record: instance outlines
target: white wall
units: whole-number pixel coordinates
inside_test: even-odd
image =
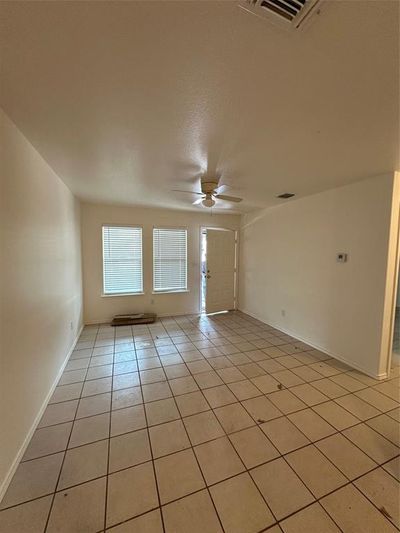
[[[241,249],[239,292],[239,308],[299,338],[372,375],[384,374],[386,369],[381,347],[393,185],[393,175],[374,178],[305,198],[243,217],[240,235]],[[337,252],[349,253],[347,263],[336,263]]]
[[[11,121],[0,110],[1,152],[0,226],[1,230],[0,275],[0,450],[0,498],[24,445],[81,326],[82,304],[79,205],[68,189]]]
[[[95,323],[108,321],[116,314],[131,312],[154,312],[160,315],[199,313],[200,293],[200,228],[203,226],[239,229],[240,217],[233,215],[211,215],[207,212],[190,212],[174,210],[115,206],[83,203],[81,221],[84,300],[84,323]],[[102,297],[103,280],[102,273],[102,224],[136,224],[143,227],[143,255],[144,295]],[[152,294],[152,228],[158,226],[186,226],[188,230],[188,286],[189,292],[172,294]]]

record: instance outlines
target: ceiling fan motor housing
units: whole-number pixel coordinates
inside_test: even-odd
[[[213,194],[215,190],[218,186],[218,181],[216,180],[209,180],[205,181],[202,181],[201,184],[202,192],[206,194]]]

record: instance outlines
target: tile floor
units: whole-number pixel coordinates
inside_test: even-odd
[[[399,530],[399,399],[400,367],[393,367],[389,380],[378,382],[277,330],[238,312],[207,317],[193,316],[163,319],[154,325],[117,328],[102,325],[85,328],[0,506],[0,533],[50,532],[183,533],[329,532],[383,533]]]

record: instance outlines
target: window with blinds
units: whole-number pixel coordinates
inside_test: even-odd
[[[105,295],[118,294],[133,294],[143,292],[142,249],[142,228],[138,227],[122,226],[103,226],[103,291]]]
[[[176,228],[153,228],[153,284],[154,292],[174,292],[183,290],[187,290],[187,230]]]

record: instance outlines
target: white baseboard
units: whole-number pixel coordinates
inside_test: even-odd
[[[68,352],[46,397],[35,419],[13,461],[3,481],[0,486],[0,502],[1,502],[20,462],[31,439],[40,421],[50,399],[68,361],[83,329],[83,324],[82,324]]]
[[[237,309],[240,311],[258,320],[267,325],[269,325],[281,331],[286,334],[291,336],[307,344],[313,348],[325,353],[335,359],[340,361],[353,368],[373,378],[378,380],[382,380],[387,378],[387,374],[386,372],[379,374],[372,373],[359,365],[353,361],[349,361],[337,354],[332,352],[308,339],[298,335],[297,333],[283,328],[279,325],[270,322],[267,324],[262,318],[247,310],[243,309]]]

